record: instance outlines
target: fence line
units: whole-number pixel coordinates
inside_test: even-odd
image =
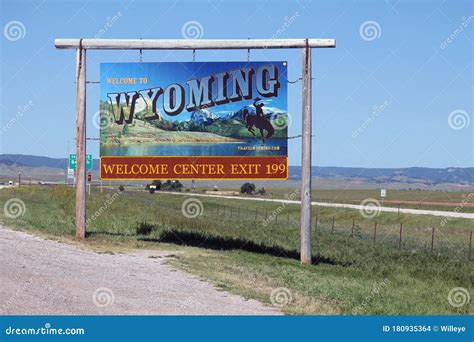
[[[323,223],[322,218],[318,213],[314,218],[313,232],[316,234],[331,234],[346,235],[345,232],[349,233],[351,239],[357,239],[372,241],[374,246],[381,245],[392,245],[399,250],[410,248],[418,249],[424,245],[426,250],[433,254],[436,250],[441,253],[456,251],[458,254],[460,250],[466,248],[466,257],[471,261],[472,249],[472,231],[468,232],[467,243],[461,243],[462,237],[459,237],[459,241],[450,241],[443,244],[438,235],[434,226],[429,228],[431,234],[425,238],[420,237],[425,233],[418,228],[414,232],[413,228],[407,227],[400,221],[397,232],[395,227],[388,225],[382,225],[375,218],[373,221],[373,228],[367,227],[362,227],[353,216],[350,227],[346,227],[343,222],[338,223],[336,218],[333,215],[328,222]],[[288,210],[286,213],[275,210],[271,214],[268,207],[262,208],[244,207],[240,206],[228,209],[226,210],[227,205],[216,203],[208,203],[204,208],[202,216],[215,216],[217,211],[217,216],[224,220],[233,220],[254,222],[257,221],[266,222],[265,226],[276,226],[279,228],[293,228],[298,229],[299,223],[299,212],[295,212],[296,218]],[[205,207],[211,207],[207,211]],[[179,211],[180,208],[173,207]]]
[[[355,217],[350,218],[349,225],[346,219],[338,222],[334,215],[325,221],[320,214],[316,213],[314,219],[313,231],[315,235],[322,234],[333,234],[349,238],[370,241],[374,246],[381,245],[393,246],[399,250],[413,249],[417,250],[422,248],[434,255],[434,252],[451,254],[454,249],[458,255],[461,251],[470,260],[472,256],[472,240],[473,230],[469,232],[465,244],[463,237],[459,236],[457,241],[448,241],[448,243],[441,241],[440,236],[434,226],[423,229],[406,227],[403,222],[395,223],[398,227],[398,232],[394,225],[383,225],[373,218],[373,228],[369,228],[370,221],[357,222]],[[220,221],[259,222],[268,227],[299,229],[299,211],[284,211],[290,206],[281,204],[270,212],[268,207],[231,206],[219,203],[217,199],[210,199],[213,201],[204,203],[199,217],[218,217]],[[182,208],[172,204],[150,199],[149,205],[174,210],[178,213],[182,212]]]

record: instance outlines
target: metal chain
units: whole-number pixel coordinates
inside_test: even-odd
[[[247,62],[251,61],[250,60],[250,49],[247,49]],[[250,38],[251,37],[247,38],[250,39]]]
[[[292,139],[301,138],[302,136],[301,134],[299,135],[287,137],[287,139]],[[314,133],[313,135],[312,133],[311,137],[315,137]]]
[[[193,62],[195,62],[195,52],[196,52],[194,48],[193,50]]]
[[[142,49],[140,49],[139,52],[139,61],[141,64],[142,60]],[[142,38],[139,39],[142,40]]]
[[[294,81],[287,80],[287,83],[294,84],[302,80],[301,76],[300,78],[299,78]],[[312,76],[311,80],[315,80],[314,76],[313,78]]]
[[[287,83],[294,84],[300,81],[301,80],[303,79],[301,77],[299,78],[294,81],[287,80]]]

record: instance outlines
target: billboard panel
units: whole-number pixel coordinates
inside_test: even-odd
[[[287,128],[288,124],[287,101],[287,63],[282,61],[272,62],[213,62],[133,63],[101,63],[100,125],[101,179],[287,179]]]

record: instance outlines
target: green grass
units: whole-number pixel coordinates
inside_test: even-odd
[[[88,225],[89,237],[84,244],[96,248],[169,248],[180,251],[172,264],[214,282],[221,288],[271,304],[271,292],[280,287],[288,289],[292,299],[281,309],[290,314],[465,314],[472,312],[472,304],[457,309],[449,305],[447,298],[450,289],[456,287],[472,288],[473,276],[472,262],[467,260],[469,234],[474,220],[460,219],[450,220],[441,228],[441,217],[381,213],[377,218],[377,245],[373,245],[373,228],[375,219],[366,219],[356,210],[328,208],[315,208],[314,215],[318,217],[318,225],[313,235],[313,254],[317,264],[302,267],[297,259],[299,251],[299,207],[295,205],[282,206],[275,203],[256,202],[199,197],[204,213],[196,218],[185,217],[180,207],[188,197],[158,193],[152,195],[146,192],[114,190],[102,193],[93,192],[88,199]],[[74,194],[72,189],[64,187],[25,187],[18,189],[5,189],[0,191],[0,205],[12,198],[20,198],[25,204],[25,214],[15,219],[6,218],[4,211],[0,211],[0,219],[5,225],[70,239],[74,236]],[[431,226],[437,227],[434,253],[430,252]],[[405,226],[401,250],[397,250],[400,221]],[[274,212],[279,212],[278,219],[264,221]],[[332,233],[332,217],[337,223]],[[355,224],[352,238],[352,220]]]
[[[384,200],[383,206],[406,208],[448,211],[453,211],[456,207],[458,212],[474,212],[474,207],[463,204],[466,200],[472,205],[474,198],[471,191],[449,191],[405,190],[397,190],[387,189],[387,196]],[[382,202],[380,195],[380,189],[313,189],[312,196],[314,201],[338,203],[359,204],[365,199],[370,198],[374,198]],[[275,198],[287,198],[288,194],[293,193],[298,189],[268,188],[268,195]],[[414,203],[403,203],[403,201],[409,201]],[[298,196],[294,199],[299,199],[299,191]]]

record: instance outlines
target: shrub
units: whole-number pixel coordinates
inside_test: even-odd
[[[240,193],[241,192],[243,194],[254,194],[256,189],[255,184],[251,183],[244,183],[241,187]]]
[[[180,181],[176,180],[177,181],[173,181],[171,187],[173,191],[181,191],[184,186],[183,185]]]
[[[166,182],[161,185],[161,190],[166,191],[182,191],[183,185],[180,181],[176,180],[176,181],[167,180]]]
[[[136,229],[136,234],[139,235],[150,235],[154,228],[154,225],[150,224],[146,222],[140,222]]]
[[[118,189],[121,191],[124,191],[125,189],[125,187],[121,184]]]
[[[172,184],[171,180],[168,180],[162,184],[161,189],[161,190],[166,191],[170,191],[171,189]]]

